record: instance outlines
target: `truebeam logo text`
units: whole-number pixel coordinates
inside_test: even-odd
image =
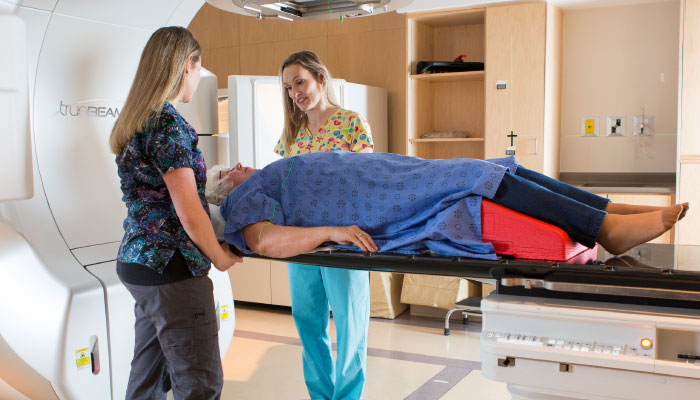
[[[81,117],[102,118],[118,118],[120,110],[116,107],[98,106],[78,104],[71,105],[69,104],[65,104],[61,99],[59,109],[59,113],[63,116]]]

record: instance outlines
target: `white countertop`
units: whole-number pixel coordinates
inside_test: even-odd
[[[673,187],[652,186],[588,186],[585,185],[581,186],[576,186],[588,191],[596,193],[638,193],[661,194],[672,194],[676,192]]]

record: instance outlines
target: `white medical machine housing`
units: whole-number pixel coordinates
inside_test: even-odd
[[[700,393],[700,364],[691,359],[685,360],[679,359],[681,354],[700,355],[700,314],[698,310],[561,299],[499,295],[493,293],[482,301],[483,325],[481,336],[482,375],[489,379],[506,382],[513,399],[523,400],[620,399],[638,400],[683,399],[697,398]]]
[[[0,150],[2,170],[0,217],[0,378],[30,399],[123,399],[133,351],[133,300],[116,276],[114,259],[123,233],[122,223],[125,215],[114,158],[108,147],[109,134],[130,87],[142,49],[153,31],[161,26],[176,25],[186,26],[203,4],[204,0],[114,0],[0,0],[0,13],[8,14],[0,22],[3,38],[0,49],[5,56],[0,64],[0,102],[3,145]],[[219,335],[222,354],[226,353],[234,330],[233,301],[228,275],[212,268],[211,274],[220,321]],[[31,135],[27,135],[27,112],[31,117]],[[30,108],[26,107],[28,92]]]
[[[193,95],[191,101],[187,103],[179,102],[177,109],[186,121],[194,127],[199,136],[198,147],[204,158],[208,168],[219,163],[218,108],[218,81],[217,76],[202,67],[200,75],[200,83],[197,90]]]
[[[277,18],[289,21],[300,20],[321,20],[349,18],[373,15],[396,10],[409,4],[414,0],[302,0],[282,1],[260,0],[212,0],[208,2],[219,8],[229,11],[253,16],[260,19],[267,18]]]
[[[217,76],[204,68],[201,68],[200,81],[198,88],[192,96],[191,101],[187,103],[180,102],[177,107],[178,111],[183,117],[196,131],[200,136],[205,135],[212,135],[218,133],[218,100],[217,102],[218,81]]]

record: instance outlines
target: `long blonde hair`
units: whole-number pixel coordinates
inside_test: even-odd
[[[297,64],[309,71],[317,82],[323,86],[326,99],[331,105],[338,106],[337,100],[331,84],[331,75],[327,68],[313,51],[302,51],[290,55],[283,63],[280,69],[279,74],[281,80],[284,69],[293,64]],[[289,152],[294,142],[300,128],[304,126],[308,121],[306,113],[300,110],[289,96],[283,85],[282,90],[282,94],[284,102],[284,126],[281,141]]]
[[[199,60],[201,53],[201,47],[191,32],[184,27],[162,27],[154,32],[148,41],[142,53],[136,74],[124,106],[112,130],[109,142],[111,150],[114,154],[120,154],[129,140],[139,132],[148,121],[150,116],[154,113],[158,114],[166,101],[176,98],[183,88],[186,65],[191,55],[193,64]]]

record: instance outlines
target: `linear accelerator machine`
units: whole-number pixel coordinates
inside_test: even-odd
[[[0,378],[29,399],[123,399],[133,347],[133,300],[116,278],[114,259],[122,233],[123,209],[114,160],[107,147],[108,135],[129,88],[143,45],[157,26],[186,25],[201,7],[204,0],[103,1],[51,0],[0,1],[0,38],[0,54],[4,54],[0,69],[0,167],[2,171],[0,197]],[[481,339],[483,376],[507,383],[514,399],[633,399],[696,398],[700,387],[700,248],[692,246],[647,245],[631,251],[632,258],[611,258],[599,252],[599,262],[540,262],[505,258],[497,261],[421,256],[371,255],[335,252],[297,256],[292,261],[337,267],[495,279],[499,288],[482,302],[484,322]],[[226,352],[234,327],[232,296],[227,275],[211,269],[221,324],[219,334],[222,353]],[[0,393],[0,398],[20,398],[18,392]],[[196,104],[206,112],[216,107]]]
[[[23,1],[19,6],[0,0],[3,60],[0,75],[0,119],[2,123],[2,201],[0,208],[0,378],[30,399],[123,399],[133,351],[133,300],[116,276],[114,259],[123,233],[122,222],[127,212],[122,202],[115,162],[108,146],[109,133],[129,89],[142,50],[151,33],[159,26],[187,24],[204,2],[200,1]],[[219,324],[219,337],[222,356],[226,353],[234,331],[233,300],[228,274],[211,269]]]
[[[0,127],[0,168],[3,172],[0,184],[0,379],[0,398],[61,399],[124,399],[133,349],[133,300],[115,274],[115,257],[123,234],[122,223],[126,213],[121,197],[115,162],[108,145],[109,134],[130,87],[143,46],[156,28],[172,25],[187,26],[205,2],[201,0],[0,0]],[[200,133],[217,133],[216,77],[210,74],[202,79],[195,104],[183,105],[181,111]],[[226,353],[234,331],[233,300],[228,274],[210,270],[220,324],[219,335],[222,357]],[[410,0],[376,0],[373,5],[343,8],[344,16],[357,16],[388,11]],[[227,10],[267,18],[293,11],[294,3],[282,10],[265,8],[263,12],[244,9],[227,0],[210,0],[213,5]],[[329,6],[335,6],[340,0],[314,0],[301,9],[311,19],[337,18],[337,13],[329,15]],[[314,3],[322,4],[320,11],[309,8]],[[299,11],[290,18],[299,19]],[[241,3],[256,4],[256,0]]]

